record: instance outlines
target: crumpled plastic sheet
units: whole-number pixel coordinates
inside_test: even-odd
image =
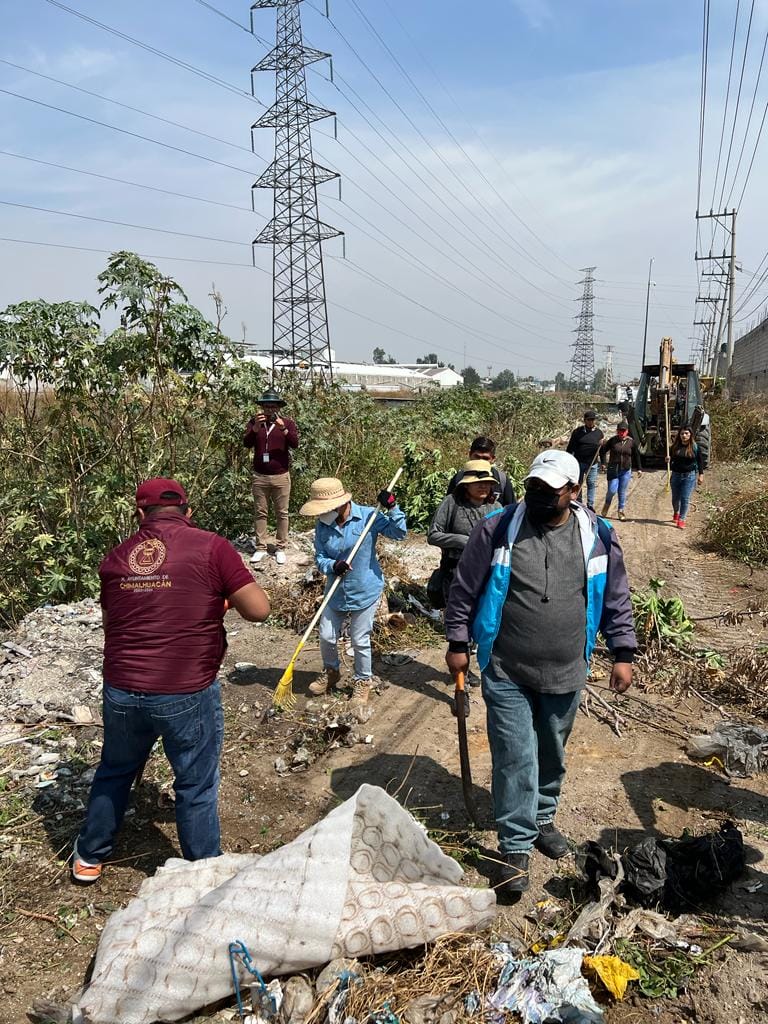
[[[768,732],[750,724],[723,721],[717,724],[710,734],[689,737],[687,752],[689,756],[698,760],[708,760],[714,757],[719,759],[729,774],[740,777],[748,777],[757,773],[768,771]]]
[[[521,1017],[523,1024],[604,1024],[604,1013],[592,996],[587,982],[580,973],[585,950],[577,948],[564,948],[542,952],[536,956],[522,959],[511,958],[497,947],[493,946],[505,960],[500,976],[498,988],[486,1001],[486,1016],[496,1024],[503,1024],[508,1012],[516,1012]]]
[[[584,957],[583,963],[586,968],[593,970],[605,987],[615,999],[620,1000],[624,997],[629,981],[639,980],[640,976],[637,970],[619,957],[614,955],[595,955]]]
[[[107,920],[98,948],[91,982],[74,1009],[73,1020],[93,1024],[143,1024],[177,1020],[199,1008],[233,995],[228,950],[230,942],[243,940],[257,969],[265,976],[297,973],[341,957],[360,957],[422,945],[448,933],[483,929],[494,921],[496,902],[494,890],[461,887],[462,868],[430,841],[417,821],[381,788],[363,784],[355,795],[290,843],[265,856],[231,854],[192,863],[174,859],[143,882],[137,897]],[[241,967],[241,984],[250,981]]]

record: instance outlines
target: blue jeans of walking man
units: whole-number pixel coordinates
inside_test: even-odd
[[[581,484],[586,484],[587,492],[587,505],[590,509],[594,509],[597,482],[599,466],[596,459],[591,465],[586,463],[580,464],[581,476]]]
[[[104,738],[101,760],[94,778],[85,822],[77,840],[76,855],[89,863],[102,863],[109,857],[127,808],[132,784],[148,757],[157,739],[161,737],[164,752],[174,772],[175,810],[179,841],[184,859],[193,861],[221,854],[217,803],[219,780],[219,762],[223,739],[224,725],[219,683],[215,682],[205,689],[194,693],[154,694],[123,690],[105,684],[103,704]]]
[[[487,727],[492,756],[492,798],[499,839],[499,850],[503,853],[529,853],[537,837],[540,825],[553,821],[557,810],[565,768],[565,746],[573,725],[580,699],[580,691],[561,694],[541,693],[485,671],[482,676],[482,693],[487,707]]]
[[[686,520],[691,497],[696,485],[697,471],[693,470],[686,473],[672,472],[670,481],[673,509],[673,513],[678,513],[681,520]]]
[[[349,616],[350,622],[350,639],[354,654],[354,681],[371,679],[372,673],[371,636],[378,600],[366,608],[358,611],[345,611],[327,607],[321,618],[319,628],[320,649],[324,668],[339,670],[338,642],[342,634],[345,619]]]

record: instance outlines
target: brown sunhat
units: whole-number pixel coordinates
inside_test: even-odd
[[[490,464],[484,460],[479,459],[467,461],[463,467],[460,483],[463,484],[482,482],[498,483],[490,468]]]
[[[336,478],[320,478],[312,482],[310,489],[310,499],[299,509],[299,514],[308,517],[314,517],[332,511],[341,507],[351,500],[352,496],[350,492],[346,491],[340,480]]]

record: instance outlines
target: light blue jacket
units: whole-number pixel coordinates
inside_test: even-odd
[[[525,502],[492,514],[476,526],[462,554],[450,592],[445,615],[446,635],[449,642],[466,643],[473,639],[478,646],[477,659],[481,670],[486,668],[501,625],[503,608],[508,593],[514,544],[525,512]],[[633,650],[637,647],[629,588],[621,548],[609,524],[575,502],[570,507],[577,520],[587,579],[585,657],[588,663],[599,631],[603,633],[611,651]]]
[[[321,572],[327,576],[326,592],[335,580],[333,565],[338,560],[346,560],[371,515],[377,516],[374,523],[354,559],[351,571],[345,575],[330,602],[330,607],[340,611],[359,611],[369,607],[379,599],[384,587],[384,580],[376,552],[376,538],[380,535],[393,540],[402,540],[407,534],[405,515],[397,505],[387,514],[375,508],[358,505],[352,501],[349,518],[342,526],[317,522],[314,542],[316,563]]]

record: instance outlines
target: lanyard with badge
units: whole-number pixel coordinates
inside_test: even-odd
[[[265,450],[262,455],[262,461],[264,465],[269,464],[270,460],[269,445],[269,437],[275,425],[274,423],[270,423],[269,427],[265,429],[266,436],[265,445]]]

